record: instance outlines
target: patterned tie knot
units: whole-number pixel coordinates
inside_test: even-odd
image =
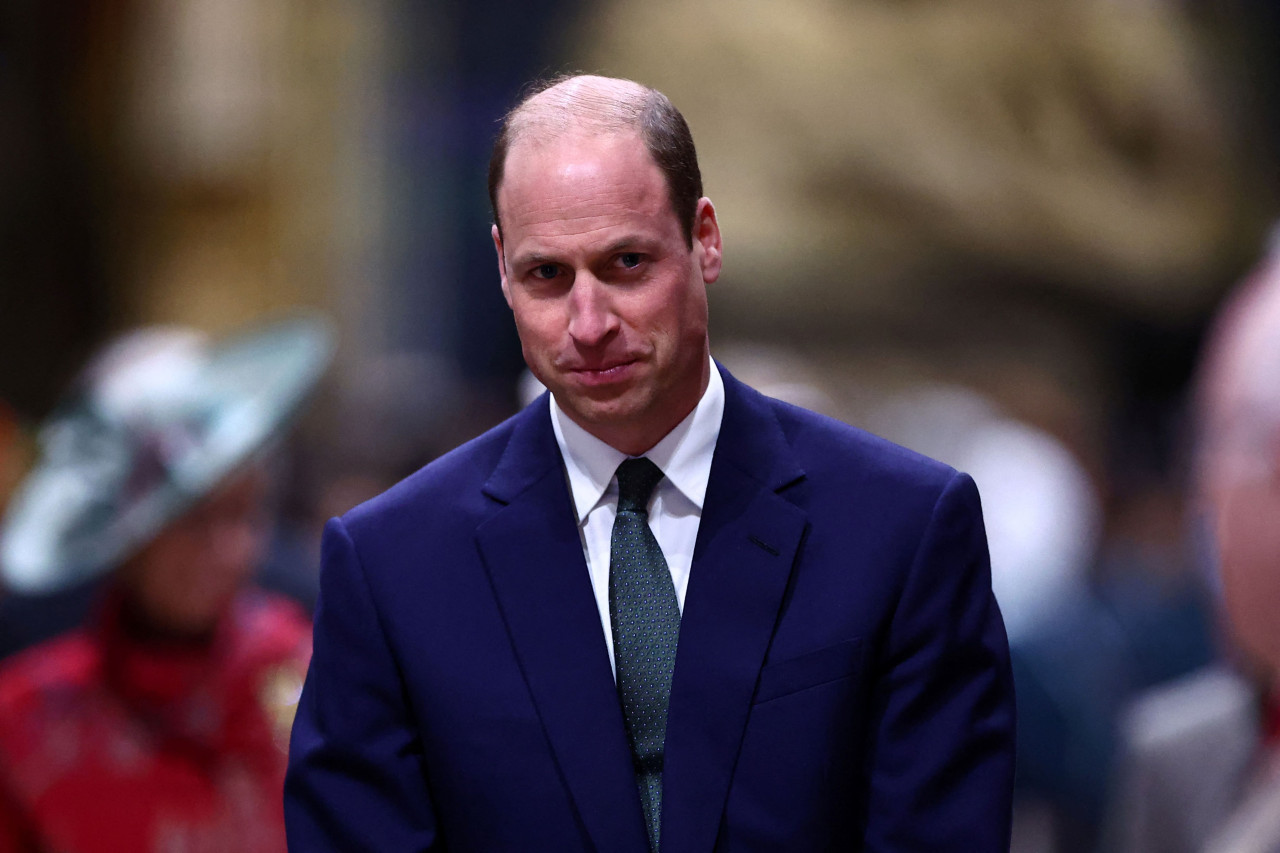
[[[648,503],[654,489],[664,476],[663,472],[652,461],[645,457],[627,459],[620,464],[616,472],[619,488],[619,497],[618,512],[631,512],[647,516]]]

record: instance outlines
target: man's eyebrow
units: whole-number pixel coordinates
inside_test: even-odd
[[[634,251],[640,249],[647,249],[653,242],[649,239],[637,234],[623,236],[607,245],[601,250],[601,254],[606,255],[612,255],[625,250],[629,250]]]
[[[600,250],[600,255],[607,257],[624,251],[631,252],[644,252],[653,251],[653,239],[639,234],[626,234],[626,237],[619,237]]]
[[[607,257],[625,251],[637,251],[648,250],[654,241],[639,234],[628,234],[614,240],[595,252],[598,255]],[[533,250],[510,257],[507,263],[514,269],[526,269],[546,264],[562,264],[561,260],[555,256],[538,250]]]
[[[529,268],[546,264],[559,264],[560,262],[551,256],[540,252],[528,252],[514,256],[508,260],[509,266],[514,269],[521,268]]]

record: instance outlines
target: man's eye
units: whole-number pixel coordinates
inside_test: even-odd
[[[619,255],[618,260],[621,266],[629,269],[637,267],[641,263],[642,259],[641,254],[632,252]]]
[[[534,277],[541,279],[553,279],[559,272],[557,265],[549,264],[542,264],[534,268],[533,273]]]

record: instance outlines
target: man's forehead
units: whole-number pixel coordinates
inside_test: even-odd
[[[669,192],[655,161],[637,132],[629,130],[613,133],[601,133],[579,129],[553,137],[527,141],[511,149],[507,159],[506,176],[499,191],[499,202],[506,216],[528,206],[540,207],[546,204],[566,204],[574,200],[603,194],[617,200],[623,195],[629,197],[628,204],[647,206],[650,199],[662,206],[669,204]]]
[[[545,163],[561,160],[588,159],[599,156],[620,157],[639,156],[646,160],[653,161],[639,132],[630,128],[606,129],[576,124],[549,129],[541,133],[529,133],[513,141],[507,155],[507,172],[515,166],[528,166],[538,161]]]
[[[679,229],[671,209],[669,191],[657,166],[638,137],[588,137],[571,140],[567,139],[510,152],[507,177],[499,193],[509,250],[516,253],[533,252],[543,238],[551,240],[594,232],[592,243],[607,243],[620,237],[620,230],[632,235],[630,242],[635,242],[641,234],[657,240],[656,232]]]
[[[669,193],[659,170],[641,143],[623,139],[585,139],[531,146],[519,152],[513,151],[508,166],[508,175],[499,193],[505,217],[516,217],[553,215],[574,218],[602,215],[607,212],[658,213],[669,209]]]

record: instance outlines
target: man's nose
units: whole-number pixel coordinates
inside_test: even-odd
[[[618,328],[619,322],[612,306],[612,300],[606,286],[586,272],[576,276],[569,295],[569,334],[579,345],[592,346],[602,343]]]

